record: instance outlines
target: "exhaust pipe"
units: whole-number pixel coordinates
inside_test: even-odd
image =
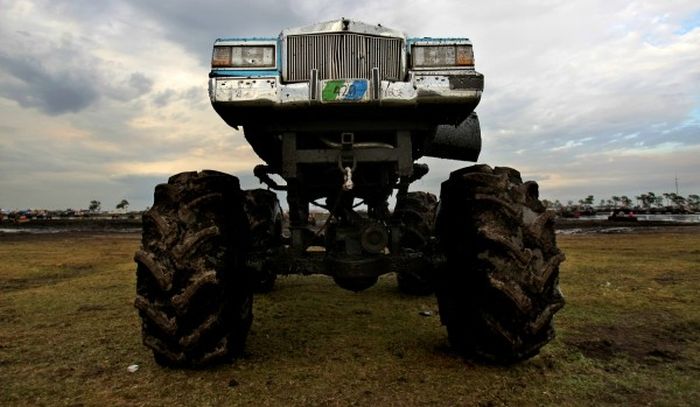
[[[424,156],[447,159],[476,162],[478,159],[481,149],[481,135],[479,121],[477,114],[472,112],[462,123],[456,126],[452,125],[438,125],[435,136],[431,141],[427,143],[424,152]]]

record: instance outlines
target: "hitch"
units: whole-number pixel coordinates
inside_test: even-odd
[[[341,143],[325,142],[330,148],[299,148],[297,142],[298,136],[296,132],[286,132],[282,134],[282,165],[280,174],[284,179],[297,178],[298,164],[328,164],[337,163],[344,174],[345,167],[350,167],[353,171],[358,163],[366,162],[377,163],[393,163],[397,165],[398,175],[404,177],[410,177],[413,173],[412,144],[410,131],[398,130],[395,135],[395,146],[391,146],[384,143],[354,143],[354,133],[342,133]]]

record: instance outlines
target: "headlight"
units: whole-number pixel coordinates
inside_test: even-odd
[[[471,45],[449,45],[427,46],[415,45],[412,49],[412,53],[413,67],[442,67],[465,66],[474,66],[473,53]]]
[[[252,68],[275,67],[275,46],[215,46],[212,58],[212,66],[215,67]]]

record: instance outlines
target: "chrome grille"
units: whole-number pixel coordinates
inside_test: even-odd
[[[402,39],[381,37],[350,33],[330,33],[326,34],[295,35],[287,37],[286,72],[286,81],[291,82],[308,81],[311,69],[318,69],[319,79],[364,78],[370,79],[372,68],[379,67],[379,77],[384,80],[401,80]]]

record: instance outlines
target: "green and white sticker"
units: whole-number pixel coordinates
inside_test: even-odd
[[[360,101],[368,99],[368,80],[364,79],[347,79],[345,80],[326,80],[322,81],[322,91],[321,100],[325,102],[330,102],[337,101],[341,102],[346,101]]]

